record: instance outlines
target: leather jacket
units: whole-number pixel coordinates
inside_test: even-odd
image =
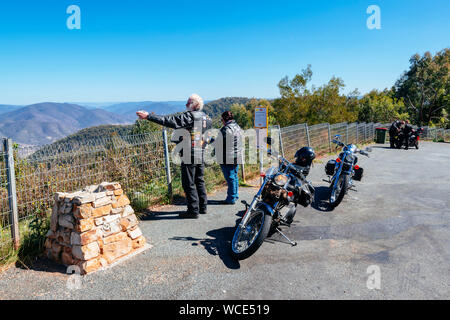
[[[407,135],[411,133],[413,129],[413,127],[411,125],[407,124],[406,124],[402,131],[403,131],[404,134]]]
[[[401,129],[401,122],[397,120],[398,121],[394,121],[391,126],[389,130],[390,134],[394,134],[399,132]]]
[[[180,152],[180,156],[183,157],[183,149],[190,145],[191,151],[191,163],[203,163],[203,155],[205,147],[208,142],[204,135],[205,132],[212,127],[212,121],[203,111],[187,111],[177,115],[162,116],[151,114],[147,117],[148,120],[173,129],[186,129],[186,131],[179,132],[175,131],[172,137],[171,141],[178,144],[183,143],[183,147]],[[187,163],[185,158],[182,162]]]
[[[242,130],[235,120],[230,120],[220,129],[220,133],[216,141],[216,158],[219,164],[242,164],[242,145],[243,141]]]

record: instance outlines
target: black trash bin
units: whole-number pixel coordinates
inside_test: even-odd
[[[379,143],[384,144],[386,140],[386,136],[387,128],[376,128],[376,143]]]

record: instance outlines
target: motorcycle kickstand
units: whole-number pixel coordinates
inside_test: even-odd
[[[296,246],[297,244],[297,242],[294,242],[289,239],[286,235],[282,233],[280,229],[277,227],[274,229],[281,234],[292,246]]]

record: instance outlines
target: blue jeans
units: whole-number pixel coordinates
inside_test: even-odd
[[[239,165],[229,164],[226,165],[222,164],[221,167],[223,173],[226,181],[228,185],[227,196],[227,197],[226,201],[233,202],[234,202],[239,198],[238,191],[239,186],[238,173],[238,169]]]

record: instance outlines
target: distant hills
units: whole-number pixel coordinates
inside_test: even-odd
[[[228,110],[230,110],[231,105],[236,104],[246,104],[251,100],[250,98],[242,97],[224,97],[226,98],[222,98],[215,100],[211,101],[205,104],[204,109],[203,111],[207,114],[212,118],[219,116],[224,112]]]
[[[55,153],[55,151],[59,153],[72,152],[81,149],[87,150],[84,148],[90,149],[100,147],[104,147],[110,141],[109,137],[115,136],[119,137],[132,135],[132,131],[133,125],[101,125],[83,129],[75,133],[47,145],[41,147],[30,155],[30,160],[37,159],[51,155]],[[24,155],[28,157],[28,154]]]
[[[140,102],[106,103],[60,103],[46,102],[26,106],[8,105],[0,105],[0,137],[11,137],[14,141],[24,145],[38,145],[49,144],[66,137],[71,140],[86,136],[101,135],[112,131],[124,134],[130,130],[129,124],[135,123],[137,110],[144,110],[162,115],[177,113],[185,110],[186,101],[142,101]],[[229,109],[233,103],[244,104],[248,103],[251,99],[243,97],[227,97],[207,102],[204,107],[204,111],[213,118],[217,118],[220,114]],[[67,136],[74,134],[83,129],[97,126],[93,130],[83,131],[71,138]],[[119,126],[125,126],[122,130]]]
[[[31,145],[35,145],[48,144],[80,130],[89,127],[107,124],[132,124],[137,116],[130,117],[113,113],[105,110],[97,109],[88,109],[79,105],[64,103],[51,103],[49,102],[30,105],[17,109],[13,111],[1,114],[0,119],[0,136],[5,137],[10,137],[16,142]]]
[[[14,105],[10,105],[0,104],[0,114],[1,114],[9,112],[16,110],[17,110],[23,107],[24,106]]]

